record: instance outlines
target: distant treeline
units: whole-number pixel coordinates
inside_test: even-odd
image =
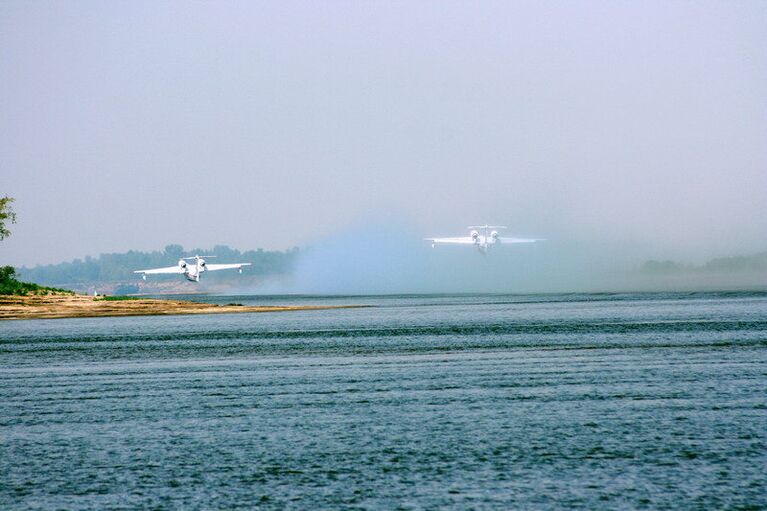
[[[164,250],[148,252],[132,251],[124,253],[103,254],[95,258],[91,257],[58,264],[42,265],[31,268],[22,268],[17,272],[26,280],[46,285],[109,282],[135,280],[134,270],[151,268],[173,266],[181,257],[196,255],[215,255],[217,259],[209,261],[225,263],[246,262],[253,264],[243,270],[248,273],[262,276],[290,273],[298,254],[298,249],[283,251],[265,251],[261,249],[242,252],[223,245],[218,245],[210,249],[200,249],[186,250],[180,245],[167,245]]]
[[[767,252],[763,252],[748,256],[739,256],[725,257],[713,259],[702,265],[690,265],[668,260],[653,260],[647,261],[641,266],[640,271],[646,274],[662,275],[677,274],[717,274],[756,273],[767,272]]]

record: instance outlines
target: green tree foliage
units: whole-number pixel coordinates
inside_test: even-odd
[[[181,245],[168,245],[161,251],[144,252],[134,251],[119,253],[103,254],[95,258],[91,257],[53,265],[38,266],[31,268],[21,268],[19,273],[26,279],[45,285],[71,285],[85,283],[135,281],[137,277],[133,272],[135,270],[171,266],[177,263],[180,257],[197,254],[218,256],[211,263],[249,262],[253,265],[245,268],[244,273],[261,276],[285,274],[291,271],[298,255],[298,250],[278,251],[251,250],[242,252],[223,245],[217,246],[212,249],[196,249],[185,251]],[[228,276],[214,274],[220,279]],[[237,276],[230,274],[230,279]]]
[[[9,236],[11,233],[7,227],[7,223],[13,224],[16,220],[16,215],[11,206],[11,204],[15,199],[9,196],[0,197],[0,240],[2,240]]]
[[[59,293],[74,294],[70,291],[61,289],[44,287],[33,283],[21,282],[16,279],[16,271],[14,267],[10,266],[0,267],[0,295],[25,295],[29,294],[42,295],[47,295],[50,293]]]
[[[14,267],[10,266],[4,266],[0,268],[0,283],[6,283],[15,280],[16,271]]]

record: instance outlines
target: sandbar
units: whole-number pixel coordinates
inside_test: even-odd
[[[359,305],[335,305],[331,306],[313,305],[258,306],[232,304],[222,305],[175,300],[142,298],[121,300],[107,300],[102,297],[76,295],[18,296],[0,295],[0,320],[25,319],[45,319],[94,317],[202,314],[241,313],[254,313],[351,308],[366,307]]]

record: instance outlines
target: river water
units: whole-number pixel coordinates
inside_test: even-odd
[[[767,508],[767,293],[705,293],[691,294],[490,295],[350,297],[195,297],[218,303],[269,304],[359,303],[371,308],[253,314],[10,321],[0,323],[0,509],[250,509],[464,509]]]

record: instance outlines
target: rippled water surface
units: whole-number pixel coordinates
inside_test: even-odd
[[[767,293],[610,295],[317,297],[219,297],[202,299],[223,303],[362,303],[372,308],[261,314],[13,321],[0,323],[0,509],[221,508],[308,509],[517,508],[765,508],[767,498]]]

